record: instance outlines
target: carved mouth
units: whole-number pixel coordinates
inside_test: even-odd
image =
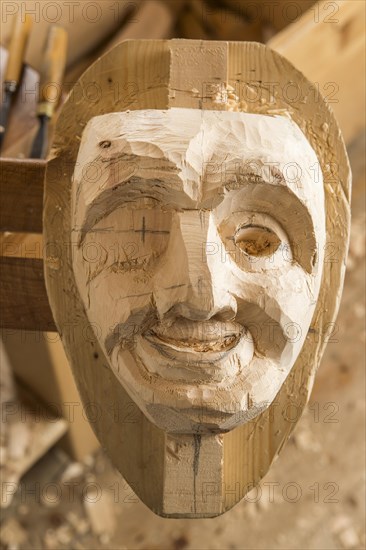
[[[136,355],[139,359],[141,368],[166,381],[174,381],[196,390],[202,384],[215,386],[225,380],[234,380],[240,373],[241,369],[247,367],[253,358],[254,352],[254,344],[250,331],[240,324],[232,322],[202,321],[193,321],[182,318],[171,321],[164,321],[151,327],[138,338],[136,349]]]
[[[187,320],[180,320],[169,326],[162,324],[157,325],[144,334],[144,337],[151,343],[158,347],[165,347],[173,351],[188,353],[190,352],[203,354],[226,352],[233,348],[237,345],[243,334],[244,330],[242,326],[236,323],[225,323],[209,321],[203,322],[195,322]]]

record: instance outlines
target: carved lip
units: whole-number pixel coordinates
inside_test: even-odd
[[[244,328],[237,323],[230,322],[202,321],[179,320],[169,326],[162,324],[156,325],[143,335],[151,343],[158,347],[165,347],[172,351],[187,353],[214,354],[226,352],[233,348],[237,345],[243,334]]]

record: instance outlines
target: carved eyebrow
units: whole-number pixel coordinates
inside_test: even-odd
[[[181,190],[169,188],[167,183],[161,179],[147,178],[132,176],[129,179],[103,191],[98,195],[87,209],[84,220],[81,224],[81,230],[79,242],[79,247],[83,242],[86,235],[94,226],[116,209],[124,206],[143,198],[149,198],[158,202],[167,207],[182,209],[186,206],[191,208],[195,203]],[[147,182],[149,186],[148,190],[146,187]]]

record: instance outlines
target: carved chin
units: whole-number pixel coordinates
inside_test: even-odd
[[[224,335],[221,349],[217,351],[218,341],[197,342],[187,351],[186,341],[172,341],[151,331],[138,338],[134,350],[126,350],[116,347],[111,356],[112,370],[135,402],[152,422],[164,431],[172,433],[223,433],[251,420],[261,413],[271,404],[282,385],[294,361],[288,364],[285,371],[279,367],[279,362],[257,356],[250,332],[244,330],[240,334]]]

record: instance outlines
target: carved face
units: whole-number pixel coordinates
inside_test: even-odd
[[[166,111],[148,110],[109,114],[93,118],[83,133],[73,180],[72,213],[76,242],[73,248],[73,266],[76,280],[89,320],[116,377],[149,419],[165,431],[186,433],[227,431],[259,414],[270,405],[297,359],[307,334],[318,297],[324,255],[325,223],[322,173],[314,151],[296,124],[283,117],[227,112],[171,109]]]

